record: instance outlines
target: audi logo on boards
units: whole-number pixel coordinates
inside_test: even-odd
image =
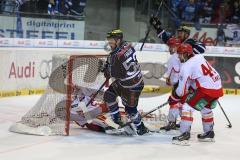
[[[160,85],[162,81],[161,79],[166,71],[166,69],[165,64],[159,63],[150,63],[152,62],[148,63],[146,62],[144,63],[140,63],[141,68],[143,75],[145,85],[155,85],[159,86]]]
[[[51,74],[52,64],[52,60],[43,60],[40,65],[39,74],[42,79],[44,79],[49,78]]]

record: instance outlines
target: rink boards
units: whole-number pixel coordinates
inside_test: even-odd
[[[43,40],[15,39],[14,40],[5,38],[6,39],[0,39],[0,52],[1,56],[0,63],[0,81],[2,85],[0,87],[0,97],[4,97],[37,94],[42,94],[48,83],[48,79],[51,73],[52,56],[56,54],[93,54],[91,55],[107,54],[108,52],[104,50],[105,45],[105,41],[83,41],[57,40]],[[146,44],[143,49],[143,51],[139,51],[141,44],[137,43],[133,43],[137,51],[136,55],[140,63],[145,83],[144,93],[164,93],[170,90],[161,79],[166,69],[166,63],[169,55],[167,46],[162,44]],[[205,56],[209,61],[220,73],[223,83],[225,94],[231,94],[240,95],[240,53],[239,48],[227,47],[207,47],[207,52]]]

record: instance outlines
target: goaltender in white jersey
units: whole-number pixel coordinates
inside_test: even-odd
[[[106,115],[105,115],[108,111],[108,109],[105,103],[104,102],[100,102],[93,100],[87,107],[85,106],[91,99],[91,97],[87,96],[81,96],[81,97],[77,95],[78,96],[75,96],[73,101],[71,105],[71,111],[70,109],[71,116],[71,120],[75,121],[78,125],[82,127],[86,126],[89,129],[95,131],[104,132],[106,127],[108,127],[109,126],[105,123]],[[85,107],[86,107],[86,109],[82,108]]]
[[[70,113],[71,121],[73,121],[77,124],[82,127],[86,127],[90,130],[100,132],[104,132],[108,134],[121,135],[136,135],[135,130],[128,126],[119,129],[118,130],[119,126],[113,122],[110,116],[109,111],[109,110],[106,103],[102,101],[91,100],[91,97],[87,96],[90,94],[87,95],[82,94],[78,95],[75,95],[72,102],[71,107]],[[120,110],[120,115],[124,121],[127,121],[127,116],[125,112]],[[109,131],[108,129],[109,127],[113,128],[117,128],[116,129]],[[90,101],[92,102],[87,106],[85,105]]]

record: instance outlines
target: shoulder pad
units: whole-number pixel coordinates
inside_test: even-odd
[[[195,40],[191,38],[189,39],[188,39],[184,42],[187,43],[193,46],[194,44],[195,46],[196,40]]]

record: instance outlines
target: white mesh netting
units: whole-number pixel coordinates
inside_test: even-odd
[[[75,91],[80,92],[77,94],[85,93],[83,94],[87,95],[94,92],[100,86],[104,83],[105,79],[103,75],[99,70],[99,64],[104,61],[104,56],[96,56],[76,55],[72,56],[64,55],[54,55],[52,61],[52,71],[51,75],[49,79],[49,83],[44,93],[35,105],[24,115],[20,121],[12,125],[9,130],[13,132],[21,133],[25,134],[44,135],[69,135],[69,108],[71,104],[71,97]]]

